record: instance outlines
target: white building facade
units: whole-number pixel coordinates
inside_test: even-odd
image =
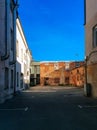
[[[23,30],[19,17],[16,22],[16,55],[17,59],[16,66],[16,76],[17,74],[16,78],[17,82],[16,88],[17,90],[21,90],[29,87],[30,81],[30,66],[31,60],[32,56],[31,58],[31,53],[28,47],[28,46]]]
[[[18,17],[18,11],[17,13],[18,4],[17,0],[0,0],[0,103],[4,102],[6,99],[11,98],[16,91],[24,89],[29,87],[30,79],[30,62],[32,57],[27,44],[20,21],[17,17]]]

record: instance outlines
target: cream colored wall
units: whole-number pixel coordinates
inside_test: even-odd
[[[86,20],[88,23],[97,12],[97,0],[86,0]]]
[[[94,49],[92,43],[93,45],[93,28],[97,23],[97,6],[95,6],[95,3],[97,5],[97,0],[86,0],[86,23],[85,27],[86,41],[85,40],[86,44],[86,56],[87,56],[93,51],[97,50],[97,47],[95,48]],[[92,55],[92,58],[89,60],[93,59],[91,60],[96,60],[95,57],[97,56],[93,55],[95,56]]]
[[[97,26],[97,0],[86,0],[86,21],[85,30],[86,34],[85,38],[86,36],[86,42],[85,40],[86,44],[86,56],[90,56],[88,55],[91,54],[91,52],[97,51],[97,47],[93,48],[93,28],[96,24]],[[89,59],[87,63],[88,63],[87,66],[88,64],[87,69],[87,82],[91,84],[92,90],[92,96],[97,97],[97,52],[95,53],[93,53]]]

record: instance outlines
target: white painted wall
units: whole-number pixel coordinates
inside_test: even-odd
[[[26,86],[24,85],[27,84],[29,85],[30,79],[30,69],[31,55],[29,50],[28,45],[25,38],[21,24],[19,19],[17,19],[16,24],[16,30],[17,44],[16,43],[17,48],[16,46],[18,52],[16,53],[18,53],[17,60],[17,65],[16,66],[17,72],[20,71],[20,75],[22,73],[23,74],[23,78],[24,84],[23,83],[23,88],[24,90]],[[21,86],[19,86],[19,89],[21,89]]]

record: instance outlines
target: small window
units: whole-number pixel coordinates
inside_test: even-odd
[[[9,87],[9,69],[7,68],[5,68],[5,89],[8,89]]]
[[[11,88],[13,88],[13,79],[14,81],[13,76],[13,70],[11,70]]]
[[[79,74],[79,70],[77,68],[77,74]]]
[[[14,46],[13,43],[14,45],[14,41],[13,38],[14,40],[13,30],[11,28],[10,32],[11,36],[11,49],[12,51]]]
[[[54,63],[54,70],[58,70],[59,68],[59,64],[58,63]]]
[[[55,78],[54,81],[54,83],[59,83],[60,81],[60,79],[59,78]]]
[[[93,48],[97,47],[97,27],[96,25],[93,29]]]
[[[27,76],[29,76],[29,71],[27,71]]]
[[[19,87],[19,72],[17,72],[17,87]]]
[[[23,49],[21,49],[21,60],[23,63]]]
[[[31,72],[31,67],[30,70],[30,75],[32,71]]]
[[[18,58],[19,56],[19,43],[17,39],[16,46],[16,54]]]
[[[78,67],[80,66],[80,63],[78,62],[76,62],[75,66]]]

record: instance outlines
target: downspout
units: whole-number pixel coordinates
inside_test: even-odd
[[[8,59],[9,57],[8,47],[9,45],[9,21],[10,7],[10,0],[5,0],[5,53],[2,57],[1,55],[1,60],[3,61]]]
[[[17,15],[16,17],[17,13],[18,4],[17,0],[14,6],[13,15],[13,35],[14,33],[13,38],[13,61],[12,61],[8,64],[13,65],[14,65],[14,96],[16,92],[16,21]]]
[[[16,12],[17,14],[18,2],[16,2],[14,6],[13,13],[13,35],[14,33],[13,38],[13,61],[12,61],[8,64],[13,65],[16,63],[16,21],[17,17],[16,14],[17,16]]]

